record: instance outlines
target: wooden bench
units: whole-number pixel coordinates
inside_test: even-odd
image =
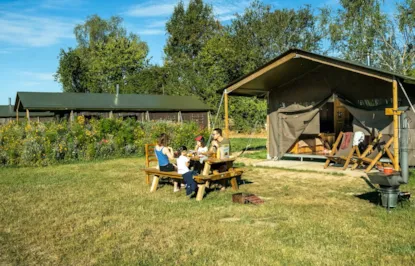
[[[241,176],[243,172],[241,169],[233,168],[233,163],[236,158],[218,159],[214,159],[212,158],[205,161],[205,165],[202,174],[194,176],[194,180],[199,184],[198,192],[196,198],[198,201],[202,200],[204,195],[205,189],[209,187],[212,182],[229,179],[233,190],[238,190],[237,177]],[[153,179],[150,190],[152,192],[156,192],[158,185],[160,179],[171,179],[179,181],[183,179],[182,175],[175,172],[163,172],[156,168],[150,166],[152,162],[158,162],[154,150],[156,145],[152,144],[145,144],[146,160],[146,168],[143,169],[146,174],[146,183],[150,184],[151,175]],[[221,163],[226,163],[228,167],[228,171],[219,173],[218,171],[211,171],[212,165]]]

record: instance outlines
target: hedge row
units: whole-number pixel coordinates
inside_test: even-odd
[[[78,161],[102,158],[111,158],[135,155],[140,156],[144,155],[144,143],[153,143],[161,133],[167,133],[170,138],[170,146],[176,149],[182,145],[194,147],[194,136],[201,134],[207,137],[209,133],[194,123],[185,123],[181,124],[163,121],[151,122],[142,122],[131,119],[105,119],[85,121],[84,116],[78,116],[75,122],[70,123],[66,121],[41,123],[33,122],[11,122],[0,127],[0,165],[43,166],[72,161]]]

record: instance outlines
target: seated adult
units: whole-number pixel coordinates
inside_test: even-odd
[[[155,147],[155,153],[158,160],[159,168],[160,171],[169,172],[176,171],[177,167],[173,164],[169,162],[169,159],[174,159],[174,153],[172,148],[170,147],[166,147],[167,143],[168,137],[164,132],[163,134],[161,134],[157,141],[157,145]]]
[[[222,129],[216,127],[213,131],[212,135],[213,141],[212,139],[211,146],[209,152],[209,154],[217,154],[217,152],[222,146],[227,145],[229,148],[229,155],[231,151],[230,148],[230,140],[222,136]],[[220,172],[224,172],[228,170],[227,163],[219,163],[221,164],[216,164],[212,165],[212,170],[217,170]]]
[[[225,145],[229,147],[229,155],[231,152],[230,150],[231,148],[229,139],[226,138],[222,136],[222,129],[218,128],[216,128],[213,130],[212,137],[213,141],[212,139],[210,150],[209,148],[209,153],[212,154],[216,154],[219,149]]]

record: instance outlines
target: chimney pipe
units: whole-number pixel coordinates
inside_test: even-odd
[[[119,92],[119,84],[116,84],[116,95],[118,98]]]
[[[9,96],[8,100],[9,98],[9,111],[12,112],[11,98]]]
[[[400,137],[401,143],[400,142],[401,154],[400,162],[401,166],[401,173],[402,179],[401,184],[407,184],[409,175],[408,171],[408,127],[408,122],[406,118],[407,115],[404,110],[401,115],[401,123],[402,127],[400,131],[401,135]]]

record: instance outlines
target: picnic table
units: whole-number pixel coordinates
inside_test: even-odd
[[[237,177],[241,176],[243,172],[242,170],[233,167],[233,162],[237,159],[233,157],[229,158],[216,158],[210,157],[205,161],[204,168],[201,174],[194,176],[194,180],[199,184],[198,187],[199,187],[197,195],[195,200],[202,200],[204,195],[205,189],[210,187],[211,183],[220,180],[230,180],[231,185],[233,190],[238,190]],[[153,176],[153,179],[150,190],[151,192],[155,192],[157,189],[160,178],[161,179],[167,178],[175,180],[183,180],[182,175],[175,172],[163,172],[156,168],[150,168],[150,162],[158,161],[154,153],[154,145],[150,144],[146,144],[146,168],[142,170],[146,171],[147,179],[147,183],[150,183],[150,176]],[[217,164],[227,164],[227,171],[223,172],[220,172],[216,170],[212,170],[212,166]],[[191,156],[190,159],[193,160],[199,160],[199,157]]]

